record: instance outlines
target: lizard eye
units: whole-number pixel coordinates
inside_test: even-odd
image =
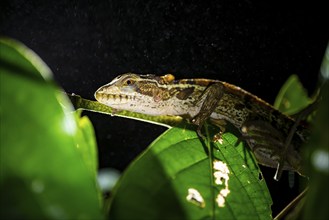
[[[128,79],[125,81],[125,85],[129,85],[128,86],[133,84],[135,82],[130,79]]]

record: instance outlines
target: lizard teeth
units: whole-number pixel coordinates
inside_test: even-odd
[[[113,102],[111,101],[118,102],[126,102],[131,100],[135,100],[135,96],[131,96],[124,94],[111,94],[101,93],[96,95],[96,100],[98,100],[100,102]]]

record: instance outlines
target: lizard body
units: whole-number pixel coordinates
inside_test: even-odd
[[[228,83],[216,80],[204,79],[187,79],[175,80],[174,76],[170,74],[162,76],[148,75],[139,75],[131,73],[127,73],[119,76],[109,83],[99,88],[95,93],[96,100],[115,109],[122,110],[127,110],[152,115],[177,115],[187,119],[194,124],[198,125],[199,130],[206,120],[210,119],[214,121],[219,120],[225,120],[232,124],[244,134],[249,145],[253,151],[258,162],[263,165],[275,168],[279,166],[285,170],[292,170],[303,174],[301,164],[300,147],[307,139],[308,130],[301,125],[297,126],[296,131],[289,146],[284,146],[286,138],[295,122],[293,119],[277,110],[269,104],[256,96],[238,87]],[[279,164],[283,157],[284,164]],[[283,151],[287,155],[281,155]]]

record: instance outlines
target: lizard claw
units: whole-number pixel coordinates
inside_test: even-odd
[[[274,180],[279,181],[282,175],[283,171],[283,167],[280,162],[279,162],[277,166],[276,171],[274,176]]]
[[[203,135],[201,130],[202,126],[199,126],[196,131],[198,136],[199,136],[199,138],[205,139],[207,138]]]

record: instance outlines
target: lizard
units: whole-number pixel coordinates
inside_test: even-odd
[[[292,118],[282,113],[271,105],[254,95],[237,86],[223,81],[199,78],[197,79],[184,79],[176,80],[172,74],[158,76],[151,74],[142,75],[131,73],[127,73],[118,76],[109,83],[99,88],[94,95],[97,101],[118,110],[126,110],[151,115],[169,115],[180,116],[197,126],[197,133],[199,137],[203,137],[201,129],[205,122],[209,119],[212,124],[219,125],[223,132],[223,122],[231,123],[234,126],[242,133],[242,138],[247,142],[255,156],[256,159],[259,164],[277,169],[274,179],[278,180],[283,170],[294,171],[304,176],[304,173],[300,148],[303,143],[307,141],[309,132],[307,128],[297,122]],[[288,136],[289,141],[286,141]]]

